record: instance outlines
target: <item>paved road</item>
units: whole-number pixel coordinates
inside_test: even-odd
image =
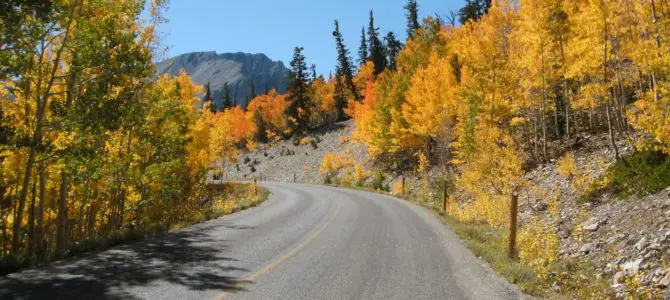
[[[195,226],[161,238],[123,246],[75,260],[59,262],[46,269],[30,270],[0,278],[0,298],[15,299],[518,299],[522,296],[517,289],[496,275],[468,252],[459,239],[426,210],[403,201],[371,193],[317,186],[267,183],[272,193],[270,199],[258,207]]]

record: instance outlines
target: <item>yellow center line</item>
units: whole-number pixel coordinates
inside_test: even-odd
[[[254,273],[244,279],[242,282],[249,282],[253,281],[257,279],[266,273],[279,266],[281,263],[295,255],[304,248],[308,245],[324,231],[329,224],[333,221],[339,212],[341,206],[335,201],[336,208],[332,214],[329,217],[325,224],[324,224],[317,230],[290,251],[285,253],[273,261]],[[228,293],[227,291],[223,291],[215,296],[212,300],[222,300]],[[241,288],[241,284],[236,284],[233,288]]]

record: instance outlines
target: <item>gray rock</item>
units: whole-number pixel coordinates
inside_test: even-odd
[[[646,249],[649,245],[649,241],[647,237],[643,237],[635,244],[635,248],[639,251],[642,251]]]
[[[606,244],[609,245],[613,244],[618,241],[621,237],[622,236],[618,234],[610,237],[606,240]]]
[[[582,227],[582,229],[589,232],[593,232],[597,231],[600,225],[599,221],[597,220],[596,220],[593,222],[590,221]]]
[[[632,275],[639,273],[641,265],[644,260],[645,259],[637,259],[639,260],[631,261],[627,262],[623,264],[622,268],[625,273],[625,274]]]
[[[670,286],[670,272],[667,272],[665,276],[659,281],[658,286],[661,288],[668,288],[666,287]]]
[[[595,244],[591,243],[586,243],[580,248],[579,252],[586,254],[588,254],[594,252],[598,249],[597,248]]]

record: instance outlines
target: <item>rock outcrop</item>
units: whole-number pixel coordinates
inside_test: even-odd
[[[218,106],[222,103],[224,83],[228,83],[231,97],[236,104],[246,107],[247,101],[250,101],[252,90],[252,82],[256,94],[261,94],[267,90],[276,89],[280,92],[287,90],[285,80],[288,70],[281,61],[274,61],[263,54],[233,53],[225,53],[219,54],[212,52],[195,52],[183,54],[159,63],[157,67],[158,74],[165,74],[178,75],[181,69],[185,69],[196,83],[204,85],[209,83],[213,99]]]

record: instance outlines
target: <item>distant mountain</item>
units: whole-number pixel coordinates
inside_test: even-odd
[[[235,103],[245,107],[251,94],[251,85],[253,81],[256,94],[262,94],[268,89],[276,89],[280,92],[286,92],[285,78],[288,70],[281,61],[273,61],[264,54],[232,53],[226,53],[218,54],[213,51],[210,52],[196,52],[183,54],[159,63],[156,68],[159,74],[179,75],[180,68],[186,70],[195,82],[202,85],[209,83],[213,99],[218,106],[222,103],[224,85],[227,81]]]

